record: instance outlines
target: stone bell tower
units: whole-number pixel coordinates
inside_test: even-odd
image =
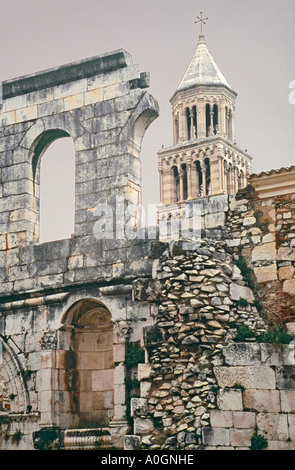
[[[251,172],[251,157],[237,146],[235,131],[235,102],[237,95],[228,82],[208,50],[203,33],[200,33],[195,53],[178,87],[170,100],[172,106],[173,126],[173,146],[161,149],[158,153],[158,166],[160,177],[160,202],[159,213],[167,211],[167,205],[175,204],[179,206],[187,201],[215,195],[234,194],[240,189],[246,186],[248,177]]]

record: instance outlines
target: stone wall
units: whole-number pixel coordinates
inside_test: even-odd
[[[295,212],[294,194],[287,194],[266,199],[260,199],[252,187],[248,186],[245,190],[239,192],[236,198],[232,199],[226,228],[228,235],[228,246],[232,248],[234,253],[244,258],[252,272],[252,277],[257,283],[256,289],[257,295],[267,314],[268,321],[278,325],[293,321],[295,312],[294,299],[294,276],[295,270],[294,266],[295,256],[294,244]]]
[[[151,277],[153,249],[144,239],[139,241],[128,235],[138,223],[137,209],[141,198],[141,168],[140,157],[141,141],[148,126],[158,116],[158,104],[145,89],[149,86],[148,73],[142,73],[126,51],[120,50],[3,83],[3,102],[0,112],[0,345],[0,448],[28,448],[48,446],[50,439],[57,441],[52,446],[62,446],[63,437],[59,430],[92,424],[107,426],[106,436],[112,434],[112,445],[122,447],[122,434],[127,430],[125,380],[126,376],[125,357],[127,342],[136,343],[140,341],[142,328],[151,321],[152,304],[135,302],[132,297],[132,282],[139,277]],[[74,143],[76,176],[75,181],[75,232],[70,239],[39,244],[39,193],[40,161],[44,152],[53,141],[62,137],[72,138]],[[113,213],[102,224],[101,217],[107,207]],[[14,436],[17,431],[21,439],[16,443]],[[105,343],[99,342],[103,331]]]

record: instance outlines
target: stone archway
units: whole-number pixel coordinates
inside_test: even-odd
[[[61,332],[69,347],[65,353],[60,365],[63,369],[65,391],[68,392],[69,402],[68,406],[71,412],[71,425],[82,427],[107,425],[113,417],[114,403],[114,372],[113,349],[113,326],[110,313],[106,307],[94,299],[84,299],[75,303],[68,311],[66,315],[66,328]]]

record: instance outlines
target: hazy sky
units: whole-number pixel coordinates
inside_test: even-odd
[[[170,98],[177,87],[195,51],[199,30],[194,21],[201,11],[210,18],[204,29],[208,48],[230,84],[238,94],[236,110],[237,144],[252,156],[254,172],[295,164],[295,106],[289,103],[289,83],[295,79],[295,0],[82,0],[32,0],[7,2],[0,0],[1,7],[0,50],[2,80],[8,79],[122,48],[129,52],[142,71],[149,71],[151,75],[150,93],[158,100],[160,107],[160,116],[149,128],[144,139],[142,152],[143,186],[143,199],[146,204],[159,202],[157,166],[157,149],[172,145],[172,126]]]

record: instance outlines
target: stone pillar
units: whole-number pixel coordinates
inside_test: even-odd
[[[194,133],[193,116],[193,107],[189,109],[190,121],[190,126],[189,135],[190,139],[194,139]]]
[[[57,341],[56,331],[45,330],[41,339],[41,373],[40,396],[40,410],[41,414],[40,419],[40,427],[45,428],[56,427],[59,423],[59,416],[58,412],[55,408],[55,404],[59,403],[58,396],[57,397],[58,392],[53,384],[58,384],[57,375],[57,362],[62,363],[63,361],[61,357],[66,351],[56,351]],[[56,354],[59,354],[59,360],[57,360]]]
[[[191,168],[191,195],[192,199],[198,197],[199,187],[198,183],[199,181],[197,175],[198,177],[198,175],[195,163],[192,163]]]
[[[184,172],[182,168],[180,166],[179,171],[179,176],[180,192],[180,196],[179,198],[182,202],[184,198]]]
[[[188,199],[192,199],[192,163],[190,159],[187,162],[187,197]]]
[[[220,160],[217,156],[216,158],[210,160],[210,167],[211,187],[211,193],[212,195],[221,193],[220,176]]]
[[[214,135],[213,122],[213,117],[214,113],[213,112],[213,108],[211,104],[210,107],[210,123],[209,136],[213,136]]]
[[[126,320],[117,320],[114,324],[114,330],[115,330],[113,347],[114,355],[114,416],[109,426],[112,438],[113,445],[119,447],[123,447],[124,436],[125,436],[128,430],[128,424],[126,419],[127,401],[125,380],[126,378],[126,368],[125,364],[126,350],[126,343],[129,341],[130,335],[133,330],[131,326],[131,322]]]
[[[206,179],[206,167],[203,161],[201,167],[202,175],[202,179],[203,193],[203,197],[205,197],[207,196]]]

